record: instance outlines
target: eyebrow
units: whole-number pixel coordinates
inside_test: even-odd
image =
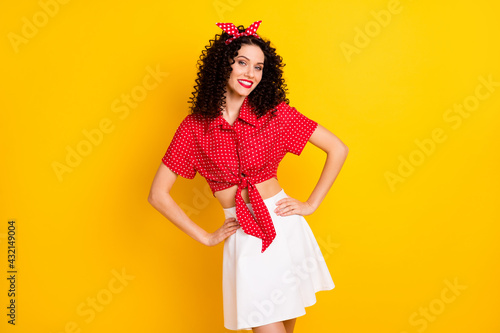
[[[240,57],[242,57],[248,60],[251,60],[246,57],[242,55],[237,56]],[[262,62],[257,63],[260,64],[264,65],[264,63]]]

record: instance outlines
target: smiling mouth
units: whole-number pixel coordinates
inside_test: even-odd
[[[244,80],[238,80],[238,81],[240,84],[241,85],[246,88],[251,88],[253,84],[253,82]]]

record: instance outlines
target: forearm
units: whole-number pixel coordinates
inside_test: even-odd
[[[336,149],[332,149],[331,151],[327,153],[327,157],[322,172],[318,181],[307,201],[312,207],[316,210],[324,199],[332,186],[340,171],[347,157],[348,152],[348,148],[344,145],[339,145]]]
[[[148,196],[148,200],[153,207],[157,210],[165,217],[181,230],[191,237],[195,240],[207,246],[207,240],[208,232],[202,228],[188,217],[185,213],[173,199],[169,193],[163,192]]]

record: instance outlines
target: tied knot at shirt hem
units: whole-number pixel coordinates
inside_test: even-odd
[[[246,234],[262,239],[262,247],[261,254],[265,251],[276,237],[276,233],[273,222],[267,207],[255,185],[255,183],[251,177],[249,177],[242,173],[238,186],[235,199],[236,205],[236,215],[239,223]],[[255,218],[251,213],[240,192],[245,188],[248,188],[249,199]]]

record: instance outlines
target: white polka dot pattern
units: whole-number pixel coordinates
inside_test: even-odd
[[[233,23],[216,23],[217,26],[233,37],[227,39],[225,42],[226,45],[230,43],[235,39],[242,36],[248,36],[252,35],[258,38],[260,38],[256,33],[257,30],[262,21],[261,20],[253,23],[247,28],[244,32],[240,33],[237,28]]]
[[[232,126],[221,115],[214,119],[209,119],[197,114],[187,115],[178,127],[162,160],[165,165],[178,175],[191,179],[199,172],[207,181],[213,193],[238,184],[235,200],[237,219],[245,233],[262,239],[262,253],[272,243],[276,234],[269,212],[255,184],[277,176],[277,169],[284,156],[289,152],[300,155],[318,123],[308,118],[284,102],[276,106],[277,112],[273,117],[271,110],[258,119],[246,96],[240,109],[240,114]],[[248,187],[250,202],[255,216],[254,217],[242,198],[241,190]]]

